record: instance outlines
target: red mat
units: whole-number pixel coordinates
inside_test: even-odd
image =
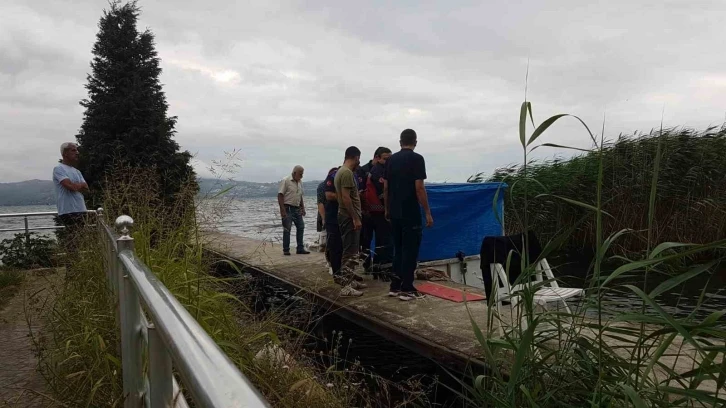
[[[470,302],[473,301],[480,301],[486,299],[483,295],[470,292],[470,291],[465,292],[461,290],[438,284],[431,282],[425,282],[416,285],[416,289],[420,292],[433,296],[459,303],[465,300]],[[472,291],[477,289],[471,288]],[[463,299],[465,295],[467,299]]]

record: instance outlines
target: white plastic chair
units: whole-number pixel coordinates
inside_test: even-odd
[[[522,283],[511,287],[506,272],[501,263],[491,263],[490,268],[494,285],[494,292],[496,306],[499,313],[504,301],[509,301],[512,307],[516,308],[522,295],[517,295],[528,285],[534,285],[541,284],[534,293],[533,300],[534,304],[542,307],[546,310],[548,309],[547,305],[551,303],[555,303],[560,306],[570,314],[572,313],[565,300],[584,294],[584,290],[580,288],[568,288],[560,287],[553,275],[551,268],[546,259],[542,259],[535,265],[534,281],[527,283]],[[545,280],[542,275],[546,276],[547,282],[542,284]],[[526,324],[523,319],[524,328]]]

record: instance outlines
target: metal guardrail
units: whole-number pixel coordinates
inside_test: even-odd
[[[24,228],[12,228],[0,229],[0,232],[15,232],[24,231],[26,243],[29,243],[30,239],[30,231],[41,230],[52,230],[63,229],[63,226],[48,226],[30,227],[28,220],[29,217],[57,216],[59,214],[55,211],[50,212],[42,212],[20,213],[10,213],[0,214],[0,219],[5,218],[24,218]],[[95,210],[89,210],[86,214],[96,214]]]
[[[176,369],[185,388],[196,405],[202,407],[246,407],[253,408],[269,406],[259,392],[222,351],[201,326],[134,253],[134,240],[129,233],[134,221],[131,217],[123,215],[116,219],[115,224],[121,236],[116,235],[104,220],[103,210],[99,208],[97,223],[101,240],[103,244],[106,272],[110,288],[117,300],[117,313],[121,334],[121,354],[125,408],[150,407],[188,407],[172,372],[172,368]]]

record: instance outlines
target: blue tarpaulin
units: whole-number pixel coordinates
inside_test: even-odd
[[[503,216],[503,203],[505,183],[465,183],[461,184],[431,184],[426,186],[434,224],[433,228],[423,228],[423,238],[419,254],[419,261],[427,261],[454,258],[459,251],[463,252],[465,256],[478,255],[482,240],[485,236],[503,236],[501,220]],[[494,201],[497,197],[496,212]]]

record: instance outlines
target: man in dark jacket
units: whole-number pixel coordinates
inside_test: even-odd
[[[391,150],[386,147],[379,147],[376,151],[376,163],[372,168],[368,178],[370,181],[367,188],[371,188],[375,191],[367,192],[366,196],[371,197],[375,195],[372,200],[367,200],[367,208],[372,228],[371,238],[375,237],[374,260],[376,266],[374,269],[380,270],[382,265],[389,264],[392,262],[392,245],[390,241],[391,233],[391,227],[389,222],[385,218],[384,185],[383,180],[386,162],[391,155]],[[385,275],[374,272],[374,278],[383,278]]]
[[[363,266],[366,272],[370,272],[371,262],[371,254],[370,247],[373,237],[375,228],[373,219],[367,209],[367,205],[364,201],[363,206],[363,214],[361,234],[361,255],[363,258]],[[381,155],[383,151],[388,151],[390,157],[390,149],[381,146],[376,149],[373,159],[366,164],[358,168],[357,173],[358,179],[361,181],[360,188],[362,192],[366,189],[366,184],[369,176],[374,167],[380,163]]]

